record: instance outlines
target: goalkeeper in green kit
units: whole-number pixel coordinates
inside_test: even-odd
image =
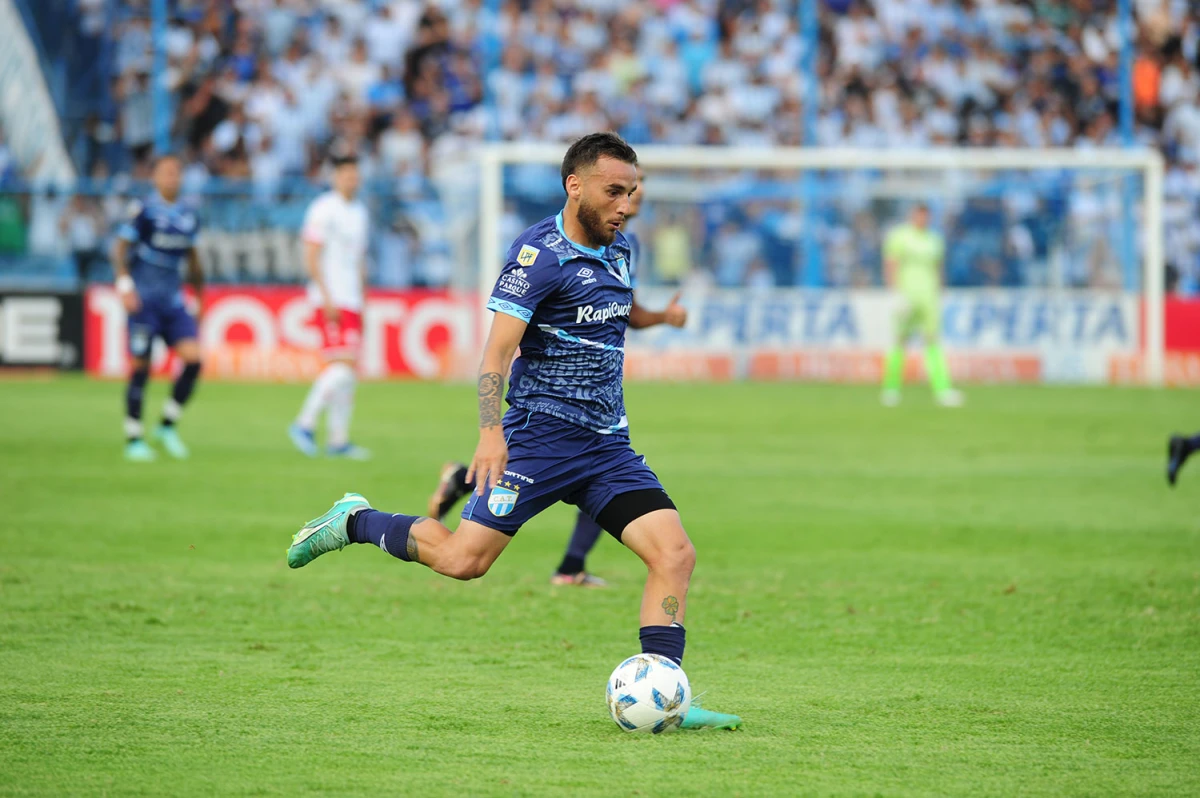
[[[942,236],[929,228],[930,212],[927,205],[919,203],[913,207],[908,223],[899,225],[889,232],[885,240],[883,252],[885,282],[902,298],[901,309],[897,317],[896,340],[885,359],[882,399],[883,405],[891,407],[900,403],[904,372],[905,345],[914,334],[920,332],[925,346],[925,365],[935,401],[942,406],[957,407],[963,403],[963,395],[952,387],[944,353],[940,345],[940,297],[945,246]]]

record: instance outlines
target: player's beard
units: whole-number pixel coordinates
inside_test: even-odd
[[[599,211],[581,198],[577,215],[579,222],[589,240],[589,244],[601,246],[607,246],[613,243],[616,231],[609,229],[602,219]]]

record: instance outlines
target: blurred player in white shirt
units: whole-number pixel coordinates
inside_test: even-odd
[[[357,197],[360,181],[357,159],[354,155],[334,156],[333,189],[316,198],[306,212],[302,230],[305,264],[309,275],[308,298],[314,308],[315,322],[322,331],[322,351],[327,364],[314,382],[298,416],[289,429],[290,439],[301,452],[311,457],[318,455],[314,432],[321,412],[326,411],[326,455],[362,460],[370,457],[369,451],[350,442],[349,431],[356,386],[356,365],[361,343],[365,277],[369,224],[367,207]]]

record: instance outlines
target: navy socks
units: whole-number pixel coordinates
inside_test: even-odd
[[[149,377],[149,369],[144,370],[136,370],[131,373],[125,396],[126,408],[126,432],[128,440],[134,440],[141,437],[141,421],[145,388]]]
[[[597,522],[584,513],[579,511],[575,526],[564,557],[558,569],[557,573],[573,575],[584,571],[586,558],[596,543],[603,531]]]
[[[643,653],[657,654],[672,660],[681,666],[686,642],[685,628],[677,622],[668,626],[642,626],[639,632]]]
[[[410,547],[409,535],[412,525],[424,517],[399,514],[391,514],[371,509],[363,509],[353,514],[347,522],[347,533],[351,543],[368,543],[377,546],[390,555],[404,561],[414,561],[410,554],[410,548],[415,552],[415,546]]]

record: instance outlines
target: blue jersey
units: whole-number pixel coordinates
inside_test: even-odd
[[[199,226],[196,210],[181,202],[169,203],[156,193],[144,201],[133,201],[127,219],[117,234],[133,245],[129,269],[139,295],[144,303],[157,304],[173,304],[179,302],[182,281],[181,264],[187,253],[194,245]]]
[[[623,400],[624,339],[633,300],[629,244],[619,231],[612,245],[596,250],[568,240],[563,230],[561,213],[533,225],[515,240],[488,302],[488,309],[517,317],[529,324],[520,343],[520,355],[513,364],[507,399],[512,407],[549,415],[597,432],[627,434],[628,423]]]
[[[631,282],[631,287],[637,289],[637,270],[640,265],[641,255],[641,249],[640,240],[636,233],[630,232],[624,232],[625,238],[631,252],[629,266]]]

